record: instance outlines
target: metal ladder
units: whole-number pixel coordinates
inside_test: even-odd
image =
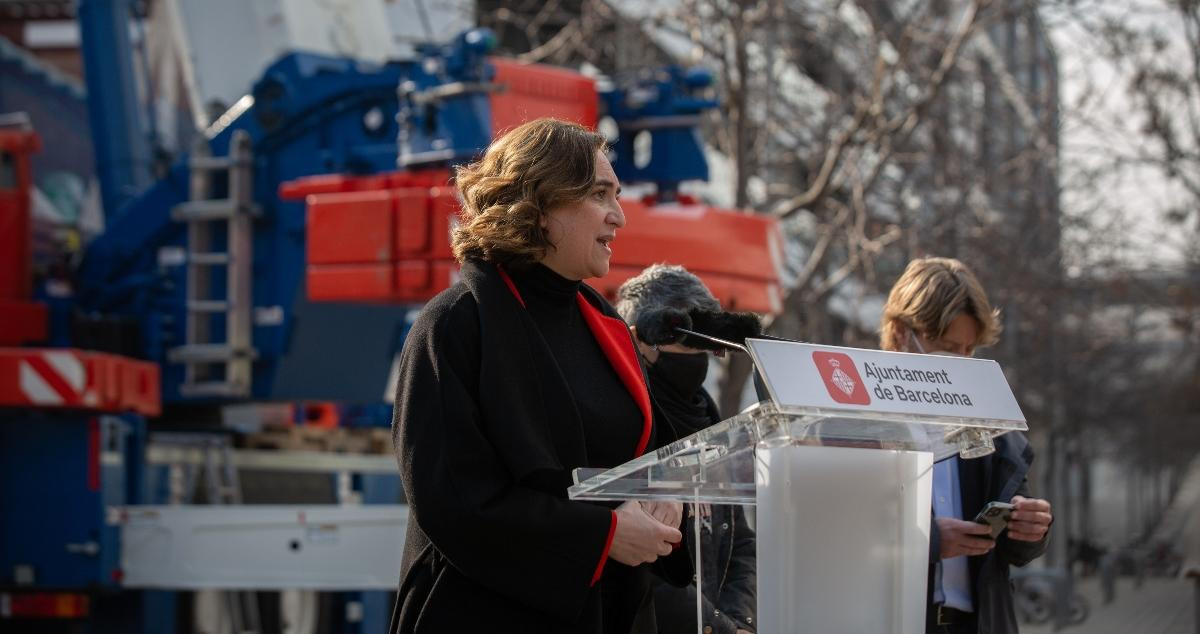
[[[253,221],[259,212],[253,201],[253,163],[250,135],[241,129],[233,133],[228,157],[211,157],[206,139],[200,138],[190,159],[190,200],[172,209],[172,219],[187,224],[186,343],[169,351],[168,361],[185,364],[185,378],[179,389],[184,396],[244,397],[251,395],[252,364],[257,354],[252,345],[252,263]],[[220,171],[228,174],[228,196],[223,199],[211,199],[214,178]],[[214,316],[224,314],[225,334],[223,341],[212,334]],[[225,275],[224,295],[214,296],[214,282],[223,266]],[[226,231],[225,251],[218,251],[214,238],[222,228]]]

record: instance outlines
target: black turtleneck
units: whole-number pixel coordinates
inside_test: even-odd
[[[585,437],[590,467],[609,468],[632,460],[643,430],[643,417],[633,398],[622,383],[585,322],[577,301],[581,281],[566,279],[540,263],[525,270],[512,272],[512,277],[530,314],[555,358],[577,405]]]

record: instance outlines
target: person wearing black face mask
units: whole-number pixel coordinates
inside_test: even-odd
[[[754,315],[726,313],[700,279],[680,266],[653,265],[623,284],[618,293],[617,312],[629,323],[646,368],[651,395],[678,440],[722,420],[717,406],[703,386],[708,370],[711,344],[696,338],[676,336],[672,324],[663,323],[673,315],[688,322],[678,326],[730,341],[758,335],[761,329]],[[704,631],[721,634],[747,634],[754,631],[756,620],[756,538],[740,506],[703,505],[686,510],[689,517],[698,512],[701,517],[701,531]],[[660,634],[693,633],[697,631],[695,620],[696,585],[679,588],[657,580],[654,589],[654,604]]]

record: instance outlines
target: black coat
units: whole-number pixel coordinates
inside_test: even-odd
[[[1050,533],[1038,542],[1010,540],[1006,532],[1000,536],[995,547],[985,555],[968,557],[968,562],[979,634],[1016,634],[1018,629],[1009,577],[1009,566],[1023,566],[1045,553]],[[950,458],[958,461],[963,518],[973,518],[990,501],[1009,501],[1015,495],[1030,497],[1027,475],[1033,460],[1033,450],[1023,433],[1013,431],[995,439],[996,452],[985,457],[967,460],[958,457]],[[931,628],[935,612],[932,601],[934,573],[940,550],[940,536],[935,521],[931,526],[930,561],[927,620]]]
[[[469,261],[462,267],[462,281],[429,301],[410,331],[401,356],[392,434],[410,511],[393,632],[564,632],[593,634],[655,631],[648,565],[631,568],[606,559],[616,521],[611,506],[567,500],[572,469],[587,465],[587,445],[573,398],[554,357],[516,293],[494,266]],[[594,290],[582,285],[580,308],[591,331],[644,415],[644,432],[638,446],[629,448],[630,460],[654,443],[651,405],[631,336],[610,306]],[[692,575],[684,548],[661,567],[663,574],[682,584]]]

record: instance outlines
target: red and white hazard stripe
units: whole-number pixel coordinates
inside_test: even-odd
[[[51,406],[76,407],[92,407],[98,402],[95,392],[87,389],[87,373],[83,363],[75,354],[67,351],[55,350],[39,352],[19,361],[19,388],[32,404]]]
[[[72,349],[0,348],[0,407],[36,407],[118,412],[132,411],[156,417],[161,411],[158,366],[153,363],[100,352]]]

